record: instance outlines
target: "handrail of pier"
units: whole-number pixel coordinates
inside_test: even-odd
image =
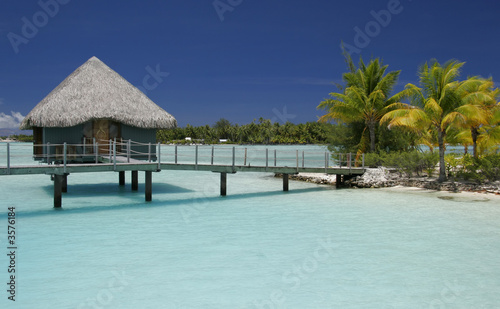
[[[0,155],[5,152],[7,174],[10,174],[11,166],[19,166],[23,160],[32,159],[43,160],[37,164],[62,164],[65,173],[69,164],[81,162],[93,163],[108,162],[113,164],[115,170],[117,165],[135,163],[139,160],[146,162],[157,161],[159,171],[161,164],[183,164],[194,165],[195,169],[202,165],[246,166],[251,167],[264,167],[266,171],[273,167],[290,167],[299,172],[301,168],[324,168],[326,174],[328,168],[334,167],[351,170],[356,167],[364,167],[364,155],[358,156],[352,153],[340,154],[327,151],[321,151],[302,149],[281,149],[272,146],[262,147],[198,145],[166,145],[150,143],[142,143],[129,140],[120,140],[116,139],[104,140],[93,139],[89,144],[84,138],[83,143],[77,144],[64,143],[60,144],[29,144],[7,143],[5,147],[0,147]],[[44,150],[40,153],[25,155],[19,153],[20,147],[31,147]],[[22,166],[31,166],[36,164],[23,162]],[[117,160],[121,157],[127,161]],[[164,154],[161,153],[163,147]]]

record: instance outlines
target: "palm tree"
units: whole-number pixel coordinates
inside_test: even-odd
[[[349,72],[343,74],[343,79],[346,84],[346,88],[338,86],[342,92],[337,92],[330,93],[331,98],[326,99],[319,104],[317,108],[326,110],[326,114],[319,118],[319,122],[327,122],[333,120],[346,123],[360,122],[364,122],[365,126],[363,133],[368,129],[369,133],[370,149],[371,153],[375,151],[376,126],[380,119],[387,111],[387,105],[392,102],[389,97],[399,77],[400,71],[392,71],[386,74],[387,66],[382,65],[382,61],[378,59],[371,60],[367,66],[360,57],[359,69],[355,67],[350,56],[346,54],[346,61],[348,65]]]
[[[399,99],[409,98],[412,105],[399,102],[391,104],[388,108],[393,109],[382,117],[381,123],[389,122],[389,126],[404,126],[413,129],[426,131],[430,128],[434,130],[437,134],[440,161],[439,166],[439,176],[438,181],[442,182],[446,180],[446,173],[444,157],[445,153],[445,140],[447,128],[453,123],[460,120],[465,122],[466,116],[456,109],[461,106],[461,99],[459,95],[469,85],[466,83],[459,83],[457,79],[460,73],[460,69],[465,63],[451,60],[442,65],[434,59],[429,63],[425,63],[419,70],[420,85],[422,89],[412,84],[406,84],[405,89],[399,95]]]
[[[499,93],[499,89],[494,89],[494,82],[490,79],[484,79],[473,77],[463,81],[458,94],[463,105],[457,108],[457,111],[466,116],[465,121],[457,123],[457,126],[464,129],[459,135],[470,140],[472,144],[474,157],[478,156],[477,142],[481,135],[482,132],[481,127],[489,124],[493,116],[493,108],[497,103],[497,98]]]
[[[492,109],[492,116],[488,125],[482,126],[479,131],[478,145],[479,151],[482,153],[488,150],[492,151],[494,153],[500,151],[500,101]]]

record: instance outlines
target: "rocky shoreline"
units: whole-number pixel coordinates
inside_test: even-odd
[[[437,178],[429,177],[413,177],[401,176],[397,170],[384,168],[368,168],[365,174],[361,176],[357,176],[344,181],[341,187],[360,188],[374,188],[395,187],[399,186],[423,188],[431,190],[444,191],[459,192],[463,191],[468,192],[474,192],[495,194],[500,196],[500,181],[478,184],[473,182],[455,181],[438,182]],[[310,173],[300,173],[296,175],[289,175],[289,179],[294,180],[303,181],[320,184],[336,185],[336,175],[330,175]],[[282,177],[278,173],[275,177]]]

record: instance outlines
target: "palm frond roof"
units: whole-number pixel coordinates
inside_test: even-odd
[[[97,58],[93,56],[65,79],[39,103],[35,107],[25,118],[20,125],[20,129],[25,130],[35,127],[70,127],[97,119],[108,119],[138,128],[172,128],[177,126],[177,122],[174,117],[152,101],[142,92]]]

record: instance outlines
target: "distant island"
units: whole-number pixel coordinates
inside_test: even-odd
[[[295,124],[288,122],[281,124],[262,117],[246,125],[233,124],[227,119],[222,118],[213,125],[197,126],[195,127],[188,124],[187,127],[161,130],[157,131],[157,141],[162,143],[185,144],[197,143],[210,144],[226,143],[239,144],[330,144],[334,125],[329,123],[309,122],[302,124]]]

